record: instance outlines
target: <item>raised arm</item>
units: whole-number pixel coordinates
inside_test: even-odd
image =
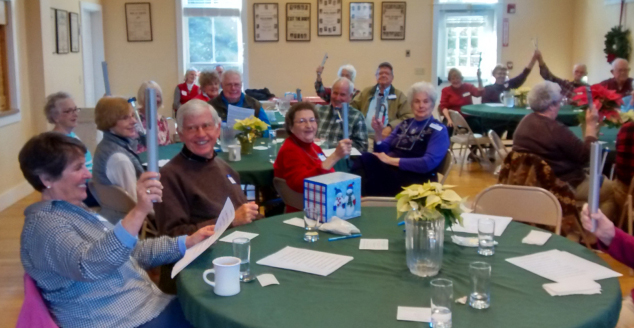
[[[174,111],[177,111],[180,106],[181,91],[180,90],[178,86],[176,86],[174,93],[174,98],[172,107]]]
[[[513,78],[508,81],[509,88],[514,89],[521,87],[526,80],[532,69],[537,61],[537,57],[536,53],[534,53],[529,63],[523,71],[517,76]]]

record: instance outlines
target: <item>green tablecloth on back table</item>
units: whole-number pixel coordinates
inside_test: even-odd
[[[295,213],[263,219],[232,230],[259,233],[251,242],[251,272],[255,274],[273,273],[281,284],[262,288],[258,282],[241,284],[241,293],[231,297],[221,297],[214,294],[213,289],[202,280],[202,271],[212,267],[212,260],[217,257],[232,255],[231,243],[219,242],[205,252],[177,276],[178,295],[186,317],[197,327],[428,327],[425,323],[396,321],[397,306],[430,307],[430,279],[413,276],[406,267],[403,226],[396,226],[395,208],[364,208],[363,216],[349,220],[360,229],[364,238],[389,238],[389,251],[359,251],[359,238],[328,242],[329,234],[320,232],[320,240],[313,245],[303,241],[303,229],[281,222],[299,214]],[[446,232],[443,267],[438,277],[448,278],[454,281],[454,298],[470,294],[468,266],[471,261],[485,261],[492,264],[491,308],[484,310],[475,310],[466,305],[455,304],[453,308],[453,326],[474,328],[571,327],[614,327],[618,318],[621,304],[621,291],[617,278],[599,280],[602,290],[601,295],[552,297],[541,287],[548,280],[506,262],[507,258],[553,249],[565,251],[606,266],[605,262],[589,250],[562,237],[553,235],[544,246],[522,245],[521,241],[533,227],[512,221],[501,237],[497,238],[499,244],[493,257],[477,256],[476,249],[459,246],[450,241],[450,232]],[[327,277],[257,265],[257,261],[285,247],[290,246],[352,256],[354,259]]]
[[[605,142],[605,146],[611,150],[615,150],[615,144],[619,128],[602,127],[599,132],[599,140]],[[582,132],[580,126],[575,126],[569,128],[578,138],[582,139]]]
[[[282,114],[278,111],[275,111],[275,117],[276,119],[277,120],[269,122],[271,123],[271,129],[275,130],[278,129],[283,128],[285,124],[285,117],[281,115]]]
[[[466,105],[461,108],[461,111],[465,114],[471,115],[483,118],[512,122],[519,122],[523,117],[532,112],[532,110],[522,107],[514,107],[512,108],[496,106],[492,106],[485,104],[477,104],[473,105]],[[579,124],[577,119],[578,111],[575,107],[567,105],[569,106],[561,106],[557,120],[568,126],[574,126]]]

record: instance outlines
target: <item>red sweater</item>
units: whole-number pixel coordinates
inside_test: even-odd
[[[184,104],[190,100],[196,98],[197,94],[198,96],[200,92],[198,86],[194,84],[191,90],[188,90],[187,85],[186,83],[182,83],[177,86],[179,89],[181,93],[180,98],[180,105]]]
[[[303,185],[304,179],[315,176],[334,172],[334,168],[325,171],[322,167],[322,160],[319,159],[319,154],[323,154],[322,149],[314,143],[306,143],[291,134],[285,141],[281,147],[274,165],[274,176],[284,179],[290,188],[296,192],[303,193]],[[302,210],[287,206],[287,212],[294,212]]]
[[[201,93],[199,94],[192,99],[197,99],[202,100],[206,102],[212,101],[211,100],[211,98],[207,97],[205,94]]]
[[[473,85],[469,83],[463,83],[459,88],[455,88],[452,86],[448,86],[442,89],[441,97],[439,105],[439,110],[441,111],[444,109],[454,110],[461,113],[461,106],[468,105],[472,104],[472,97],[480,97],[483,91],[478,89]]]

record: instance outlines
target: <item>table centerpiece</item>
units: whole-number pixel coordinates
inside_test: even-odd
[[[253,148],[254,143],[257,137],[261,137],[263,132],[267,130],[268,126],[266,123],[252,115],[242,120],[235,120],[234,129],[240,131],[236,136],[241,145],[241,154],[245,155],[252,154]]]

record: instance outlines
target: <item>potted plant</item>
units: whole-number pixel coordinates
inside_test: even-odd
[[[451,226],[456,223],[462,224],[461,213],[469,210],[464,207],[464,200],[451,188],[454,186],[445,186],[436,182],[429,182],[424,184],[415,184],[407,187],[395,197],[397,201],[397,214],[398,218],[405,212],[404,220],[406,225],[406,261],[411,273],[418,276],[427,277],[436,275],[440,270],[442,263],[445,226]]]
[[[619,108],[623,103],[622,99],[614,90],[610,90],[599,84],[595,84],[590,87],[594,107],[598,110],[599,116],[599,124],[610,127],[619,127],[622,125],[622,121]],[[579,114],[578,117],[582,130],[584,138],[585,136],[585,111],[589,108],[586,86],[575,88],[575,95],[572,100],[577,103],[582,110]]]
[[[254,143],[256,138],[262,136],[262,133],[268,129],[268,125],[264,122],[258,118],[253,116],[253,115],[242,120],[235,120],[234,129],[240,131],[236,136],[239,141],[241,145],[241,154],[246,155],[252,153]]]
[[[517,100],[516,105],[516,106],[521,107],[528,107],[527,96],[530,91],[530,88],[526,87],[521,87],[513,90],[515,96]]]

